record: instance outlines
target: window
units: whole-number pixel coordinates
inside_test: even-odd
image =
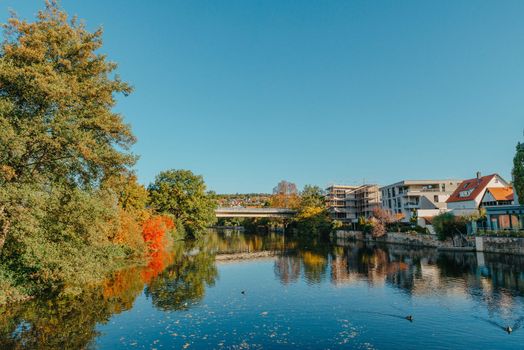
[[[473,189],[468,189],[470,190],[462,191],[459,193],[459,197],[463,198],[468,197],[470,196],[473,191]]]
[[[439,202],[439,198],[438,195],[435,195],[434,198],[434,202],[438,203]]]

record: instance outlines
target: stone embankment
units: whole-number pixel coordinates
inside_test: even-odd
[[[277,252],[273,251],[259,251],[257,252],[243,252],[235,253],[217,254],[215,258],[216,261],[226,262],[229,261],[248,260],[253,259],[258,259],[272,257],[277,255]]]
[[[349,231],[339,230],[334,233],[334,237],[337,241],[352,240],[370,241],[426,247],[433,247],[442,250],[465,251],[475,251],[493,253],[499,253],[524,255],[524,238],[485,236],[469,236],[462,238],[457,237],[455,240],[449,239],[445,241],[439,241],[435,235],[426,234],[422,234],[414,232],[389,232],[382,237],[373,239],[365,235],[360,231]]]
[[[502,253],[509,254],[524,255],[524,238],[503,237],[489,236],[475,236],[476,246],[476,250],[479,251],[495,253]]]

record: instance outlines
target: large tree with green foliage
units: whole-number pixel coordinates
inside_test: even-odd
[[[302,208],[307,207],[325,207],[325,196],[321,188],[317,186],[306,185],[301,193],[300,205]]]
[[[333,227],[333,223],[330,217],[325,204],[325,198],[322,190],[319,186],[306,185],[300,195],[299,205],[297,209],[298,213],[294,219],[292,224],[296,229],[297,233],[304,236],[312,236],[327,235]]]
[[[168,213],[175,217],[177,225],[182,225],[190,235],[195,236],[202,232],[209,226],[215,222],[215,215],[216,201],[213,194],[206,191],[206,186],[202,176],[193,174],[190,170],[168,170],[160,173],[156,178],[154,183],[149,186],[150,200],[151,206],[158,211]],[[177,231],[181,228],[177,226]]]
[[[86,270],[96,277],[99,267],[116,252],[109,240],[113,228],[110,222],[115,222],[117,194],[109,184],[111,178],[127,172],[136,158],[128,151],[135,138],[119,114],[113,112],[116,94],[128,95],[132,88],[113,74],[117,66],[98,51],[102,47],[101,29],[91,33],[75,18],[70,20],[54,1],[49,1],[33,23],[12,16],[4,26],[4,39],[0,46],[0,258],[14,269],[25,272],[43,288],[49,283],[62,284],[66,276],[87,282]]]
[[[513,179],[514,183],[513,185],[516,192],[518,196],[520,203],[524,203],[524,144],[519,142],[516,148],[516,152],[513,163],[514,163],[513,170]]]

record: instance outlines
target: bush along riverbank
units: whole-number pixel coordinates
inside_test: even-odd
[[[0,304],[28,299],[33,296],[54,294],[77,295],[85,288],[101,281],[114,272],[132,264],[146,265],[161,252],[168,250],[174,237],[197,236],[202,228],[212,223],[213,197],[206,192],[202,178],[182,170],[183,177],[168,177],[168,184],[148,190],[137,182],[133,169],[136,158],[129,150],[136,138],[120,114],[113,112],[117,95],[127,96],[133,89],[115,74],[116,65],[100,53],[102,46],[102,31],[88,32],[83,24],[75,18],[69,19],[54,1],[49,1],[33,23],[12,16],[4,26],[4,37],[0,49]],[[171,198],[168,190],[176,187],[183,181],[183,186],[194,185],[184,198]],[[196,223],[190,220],[190,210],[197,214],[204,213]],[[171,170],[170,175],[179,173]]]

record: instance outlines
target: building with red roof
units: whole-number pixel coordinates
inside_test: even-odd
[[[477,172],[477,177],[463,181],[446,201],[448,208],[452,210],[457,215],[467,215],[477,213],[488,188],[492,190],[491,195],[492,197],[494,192],[497,197],[501,196],[505,191],[500,191],[496,188],[506,188],[510,187],[509,183],[505,181],[502,177],[497,174],[494,174],[486,176],[482,176]]]

